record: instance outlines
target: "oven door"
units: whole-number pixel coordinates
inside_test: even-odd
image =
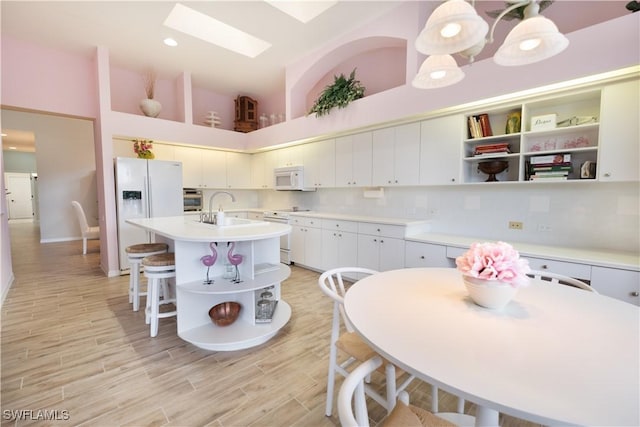
[[[280,236],[280,262],[289,265],[291,264],[290,251],[290,233]],[[288,219],[280,218],[273,218],[266,216],[262,219],[266,222],[271,222],[283,224],[288,224]]]

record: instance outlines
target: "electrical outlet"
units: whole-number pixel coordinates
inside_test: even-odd
[[[511,221],[509,223],[509,229],[520,230],[524,229],[523,228],[523,222]]]

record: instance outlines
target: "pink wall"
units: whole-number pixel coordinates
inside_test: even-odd
[[[41,111],[52,112],[90,118],[97,118],[97,91],[95,81],[95,66],[92,60],[18,40],[3,35],[1,42],[1,68],[2,79],[0,100],[2,105]]]
[[[201,125],[205,126],[204,121],[209,111],[216,111],[221,119],[221,124],[220,129],[233,130],[235,115],[234,98],[230,96],[221,95],[209,90],[194,87],[192,91],[193,111],[193,123],[197,125]]]

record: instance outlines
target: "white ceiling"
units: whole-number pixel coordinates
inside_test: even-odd
[[[223,49],[165,27],[163,23],[176,1],[14,1],[0,0],[1,32],[14,38],[90,57],[94,56],[95,46],[103,46],[109,49],[111,65],[141,72],[154,68],[160,78],[174,79],[184,71],[189,71],[194,85],[233,97],[240,93],[260,98],[284,93],[286,66],[328,42],[364,25],[400,5],[400,0],[382,1],[341,1],[305,25],[263,1],[193,1],[180,3],[270,42],[273,46],[257,57],[252,59]],[[542,13],[555,22],[561,32],[566,33],[629,13],[624,7],[627,1],[578,1],[558,0]],[[496,31],[497,42],[486,48],[477,61],[492,55],[499,43],[516,22],[500,23]],[[491,24],[493,20],[483,12],[504,8],[505,1],[475,1],[477,11]],[[170,36],[179,42],[178,47],[170,48],[161,41]],[[424,1],[425,6],[431,10],[439,5],[441,1]],[[4,144],[10,137],[3,137]]]

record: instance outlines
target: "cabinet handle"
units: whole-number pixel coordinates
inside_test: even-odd
[[[377,239],[373,239],[374,242],[377,242]]]
[[[388,183],[391,184],[392,183],[391,180],[388,180]]]
[[[384,240],[380,240],[380,243],[384,243]]]
[[[420,259],[425,259],[425,256],[420,256]]]
[[[339,224],[336,224],[336,227],[339,227]]]
[[[452,177],[451,182],[455,182],[456,180],[457,179],[453,178]]]
[[[353,184],[354,185],[357,183],[354,181]]]
[[[640,294],[638,291],[633,291],[635,292],[631,292],[630,295],[634,297],[638,297]]]
[[[611,174],[607,172],[608,173],[604,173],[604,177],[610,177],[611,175]]]
[[[339,237],[342,237],[342,234],[338,234]]]
[[[378,232],[382,231],[378,228],[377,231]]]
[[[398,180],[395,180],[396,185],[398,182]]]
[[[541,269],[545,270],[549,268],[548,267],[547,265],[541,265]]]

